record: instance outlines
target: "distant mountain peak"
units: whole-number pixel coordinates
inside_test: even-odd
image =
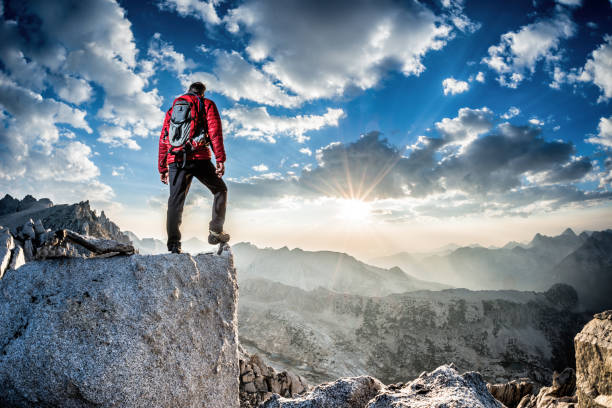
[[[575,232],[570,228],[569,227],[564,230],[564,232],[560,235],[576,236]]]

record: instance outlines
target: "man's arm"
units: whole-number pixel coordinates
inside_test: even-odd
[[[167,112],[165,116],[164,123],[160,134],[158,156],[158,170],[160,174],[160,178],[163,183],[167,185],[167,180],[168,172],[167,163],[168,141],[168,132],[171,113],[172,107]]]
[[[208,99],[205,99],[207,120],[208,128],[208,132],[218,169],[219,171],[219,164],[225,163],[226,157],[224,147],[221,121],[219,113],[214,102]]]

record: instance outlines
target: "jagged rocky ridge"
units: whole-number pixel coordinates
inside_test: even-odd
[[[7,212],[0,210],[0,224],[9,228],[14,235],[19,235],[24,224],[31,220],[37,223],[39,219],[46,229],[56,230],[65,229],[71,230],[83,235],[106,239],[110,239],[125,243],[130,243],[129,237],[122,232],[119,227],[108,218],[103,210],[98,217],[95,210],[91,209],[89,201],[85,201],[71,205],[65,204],[55,205],[48,199],[37,200],[26,197],[20,203],[26,202],[31,204],[24,207],[22,203],[17,206],[18,211]],[[15,200],[7,194],[0,202]],[[37,203],[32,204],[32,199]]]

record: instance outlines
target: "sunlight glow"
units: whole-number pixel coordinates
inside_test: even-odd
[[[371,212],[371,207],[370,203],[359,200],[353,199],[347,200],[338,200],[339,208],[339,218],[352,221],[361,221],[366,220],[369,216]]]

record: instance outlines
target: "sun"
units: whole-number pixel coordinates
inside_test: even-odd
[[[369,203],[360,200],[354,199],[343,199],[338,201],[339,206],[338,213],[339,218],[347,220],[354,221],[364,220],[368,218],[371,211],[371,207]]]

